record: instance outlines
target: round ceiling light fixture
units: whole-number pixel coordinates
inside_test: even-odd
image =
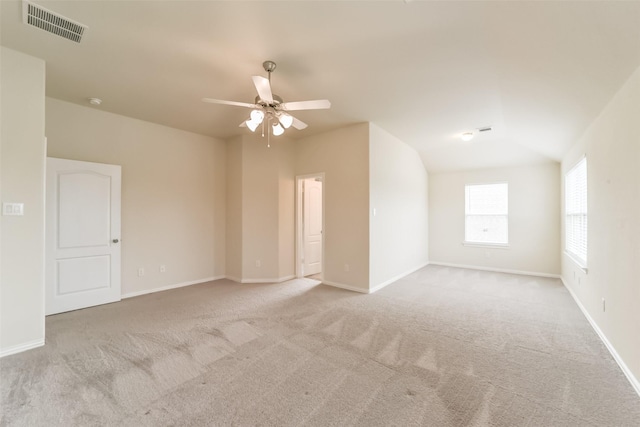
[[[464,141],[469,141],[474,138],[474,133],[472,132],[464,132],[463,134],[462,132],[461,139]]]

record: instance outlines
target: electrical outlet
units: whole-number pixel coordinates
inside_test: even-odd
[[[255,266],[259,268],[260,266],[261,268],[261,262],[260,260],[256,260],[255,265]]]
[[[138,271],[138,276],[140,277],[144,276],[145,272],[144,268],[139,268]]]
[[[349,272],[350,271],[350,267],[349,264],[344,264],[344,270],[345,272]]]
[[[166,271],[166,266],[164,265],[160,265],[159,269],[160,273],[165,273]]]

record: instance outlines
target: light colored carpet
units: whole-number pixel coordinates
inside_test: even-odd
[[[429,266],[369,296],[326,286],[307,278],[279,284],[237,284],[224,280],[133,298],[118,303],[47,317],[47,346],[0,360],[2,411],[0,424],[13,426],[94,425],[143,426],[193,425],[282,426],[312,425],[405,426],[639,426],[640,400],[558,280]]]

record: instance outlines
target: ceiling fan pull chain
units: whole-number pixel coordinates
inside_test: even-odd
[[[270,136],[272,132],[270,131],[271,125],[271,116],[269,116],[268,123],[269,121],[267,128],[267,147],[270,148]]]

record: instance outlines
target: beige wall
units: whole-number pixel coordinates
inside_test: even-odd
[[[134,294],[175,285],[225,276],[225,210],[226,144],[216,139],[121,116],[49,98],[46,102],[46,134],[48,138],[48,156],[53,157],[122,165],[122,295]],[[145,268],[145,275],[138,278],[138,268]],[[166,273],[160,273],[159,265],[166,265]]]
[[[363,123],[300,139],[295,142],[295,155],[296,175],[304,175],[325,172],[324,188],[325,223],[324,236],[324,276],[325,282],[365,292],[369,289],[369,123]],[[345,265],[349,265],[349,271],[345,271]]]
[[[560,210],[560,168],[558,163],[550,163],[540,165],[509,168],[487,169],[445,173],[430,173],[429,178],[429,203],[430,209],[429,228],[430,232],[429,241],[430,262],[551,275],[558,275],[560,271],[560,222],[558,217]],[[464,246],[465,202],[465,184],[509,182],[509,248],[493,248]]]
[[[278,170],[279,174],[278,178],[279,188],[279,223],[278,227],[279,231],[279,277],[282,278],[295,276],[295,147],[296,141],[286,140],[281,143],[275,143],[278,150]]]
[[[0,355],[5,355],[44,344],[44,196],[45,146],[44,134],[45,116],[44,94],[45,86],[45,65],[44,61],[2,47],[0,51],[0,74],[1,108],[0,120],[1,154],[1,202],[24,203],[24,216],[1,216],[1,239],[0,314]]]
[[[615,350],[635,379],[636,388],[640,392],[640,284],[638,273],[638,265],[640,261],[640,135],[637,129],[637,124],[640,117],[640,67],[635,72],[608,105],[567,154],[562,163],[563,175],[585,155],[587,159],[588,213],[588,274],[583,273],[570,258],[562,254],[562,276],[564,281]],[[606,300],[606,312],[602,307],[602,298]]]
[[[227,277],[240,282],[278,282],[294,276],[294,146],[291,140],[283,136],[271,138],[271,147],[267,147],[267,139],[255,134],[246,134],[228,141],[227,210]]]
[[[428,175],[417,151],[374,124],[370,124],[370,151],[369,155],[370,173],[370,290],[375,289],[401,277],[425,265],[428,261]]]
[[[243,162],[242,157],[243,152],[242,145],[243,137],[239,136],[227,141],[226,186],[226,276],[236,281],[241,281],[242,275],[242,214],[243,210],[242,201],[242,166]]]
[[[287,230],[293,226],[284,222],[293,216],[288,212],[294,207],[293,189],[287,189],[287,184],[293,187],[293,143],[285,137],[271,138],[271,147],[267,147],[267,140],[258,135],[252,134],[243,136],[243,167],[242,171],[243,187],[243,272],[242,281],[281,281],[294,275],[292,260],[294,243],[293,236],[286,242]],[[282,269],[288,264],[289,268]],[[256,264],[259,260],[260,266]]]

